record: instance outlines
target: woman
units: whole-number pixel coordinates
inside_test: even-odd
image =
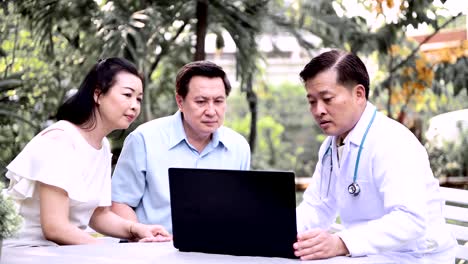
[[[5,247],[85,244],[100,243],[104,240],[97,239],[84,231],[88,225],[98,232],[115,237],[146,242],[153,241],[167,241],[172,238],[163,227],[158,225],[146,225],[125,220],[110,211],[111,199],[111,152],[106,135],[117,129],[126,129],[138,116],[143,93],[143,82],[135,67],[129,62],[120,58],[110,58],[98,62],[87,75],[76,94],[69,98],[59,109],[57,115],[58,121],[35,136],[22,151],[7,167],[6,177],[10,179],[10,185],[6,193],[17,203],[20,215],[24,218],[23,226],[18,235],[4,242]]]

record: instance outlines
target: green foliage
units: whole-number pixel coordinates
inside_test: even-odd
[[[59,40],[65,40],[67,44],[75,49],[80,49],[84,42],[92,42],[91,36],[95,34],[93,20],[88,19],[95,15],[98,9],[96,1],[92,0],[70,1],[42,1],[26,0],[24,1],[15,1],[13,8],[9,7],[11,11],[24,17],[32,28],[32,32],[35,38],[41,46],[47,57],[52,58],[58,55],[56,49],[60,49],[62,44]],[[85,34],[90,32],[93,34]]]
[[[386,98],[382,105],[386,109],[389,116],[402,122],[408,110],[414,110],[421,101],[421,93],[415,94],[402,86],[408,86],[408,78],[412,78],[413,83],[418,83],[427,90],[433,89],[436,94],[440,94],[445,89],[447,84],[452,83],[455,87],[455,95],[464,90],[468,90],[468,78],[465,73],[467,67],[466,56],[455,63],[442,63],[428,66],[436,72],[434,81],[425,80],[421,81],[419,77],[405,75],[403,72],[406,67],[415,67],[415,63],[422,55],[419,43],[409,42],[406,33],[409,27],[417,28],[419,24],[425,24],[436,33],[457,23],[464,25],[461,13],[454,16],[444,16],[439,13],[443,8],[439,6],[433,1],[410,0],[396,1],[377,1],[357,0],[357,5],[367,11],[358,13],[350,12],[356,9],[356,5],[346,5],[347,1],[340,0],[332,1],[300,0],[298,1],[276,1],[270,8],[269,17],[275,26],[295,36],[303,47],[307,49],[312,56],[318,47],[340,48],[348,50],[361,55],[371,55],[377,62],[379,69],[377,78],[373,77],[373,81],[371,98],[381,101]],[[399,15],[389,21],[382,5],[386,5]],[[395,44],[410,50],[403,53],[392,53],[392,48]],[[310,34],[317,36],[320,40],[312,42],[306,37]],[[397,101],[395,95],[402,95]]]
[[[141,116],[126,133],[116,132],[113,144],[114,154],[118,151],[126,134],[141,122],[173,113],[177,109],[174,100],[174,80],[178,68],[192,59],[196,22],[195,12],[196,1],[142,1],[120,0],[48,1],[26,0],[22,1],[7,1],[0,6],[0,74],[0,110],[0,170],[16,155],[26,142],[53,118],[56,110],[68,91],[78,86],[87,70],[99,57],[122,56],[132,60],[146,77],[144,101]],[[384,108],[396,93],[402,93],[404,83],[415,78],[402,74],[405,67],[415,67],[420,56],[417,44],[405,42],[407,28],[423,22],[438,30],[453,18],[438,16],[433,1],[402,0],[401,13],[395,22],[370,25],[361,14],[353,17],[337,14],[337,6],[346,13],[345,1],[311,0],[286,1],[248,0],[209,0],[208,32],[229,32],[237,47],[237,75],[241,90],[249,95],[248,100],[258,98],[258,127],[251,126],[250,109],[243,94],[233,94],[229,100],[230,107],[226,122],[248,138],[252,128],[258,132],[253,161],[253,168],[268,168],[295,169],[298,175],[311,175],[318,148],[323,136],[308,113],[303,88],[293,88],[286,84],[271,86],[257,83],[259,53],[255,39],[261,33],[291,33],[312,57],[321,47],[336,47],[372,56],[378,62],[380,70],[373,79],[373,96],[380,108]],[[412,98],[408,101],[396,100],[397,107],[410,109],[415,112],[424,111],[426,115],[453,106],[453,93],[463,95],[468,89],[466,78],[466,58],[462,58],[454,64],[442,64],[435,66],[434,92],[426,88],[424,103]],[[401,43],[415,51],[394,56],[390,52],[392,45]],[[371,11],[378,1],[357,1]],[[375,17],[381,21],[385,14],[376,12]],[[315,35],[320,41],[310,41],[310,34]],[[218,38],[217,46],[223,46],[222,39]]]
[[[145,3],[132,1],[102,1],[99,5],[94,0],[78,1],[8,1],[0,6],[0,73],[0,148],[0,173],[5,172],[5,167],[30,139],[54,117],[57,108],[69,90],[76,88],[82,80],[84,72],[100,57],[123,56],[135,62],[146,77],[145,104],[142,110],[143,114],[135,125],[153,118],[173,113],[177,109],[174,102],[174,83],[176,70],[190,60],[191,37],[189,24],[194,24],[192,11],[194,5],[183,1],[154,1]],[[118,151],[125,135],[116,131],[113,147]]]
[[[21,227],[22,219],[17,213],[13,202],[10,198],[5,196],[4,194],[0,193],[0,240],[3,239],[8,238],[15,234],[19,229]],[[2,182],[0,180],[0,191],[4,187]]]
[[[37,45],[36,41],[38,37],[35,32],[30,30],[28,22],[22,16],[20,11],[22,7],[10,2],[0,8],[0,46],[2,53],[0,61],[0,127],[0,173],[4,175],[5,167],[24,146],[27,142],[54,118],[57,108],[69,90],[77,87],[83,78],[83,72],[88,70],[89,66],[96,57],[92,50],[78,48],[72,45],[68,37],[64,36],[64,30],[60,31],[56,27],[56,34],[49,37],[53,44],[46,44],[49,48]],[[74,27],[66,24],[66,29],[76,29],[81,26],[74,23]],[[21,1],[25,5],[34,4],[33,1]],[[96,39],[89,37],[86,42],[91,43]],[[79,32],[81,37],[86,36],[83,32]],[[49,51],[56,56],[50,56]],[[44,52],[44,48],[50,50]]]
[[[468,129],[464,129],[459,125],[459,137],[451,141],[447,141],[441,146],[427,142],[425,145],[429,155],[430,164],[435,176],[438,178],[454,176],[468,176]]]
[[[464,89],[468,90],[468,77],[466,73],[468,66],[468,56],[464,56],[457,59],[455,63],[444,62],[436,66],[436,72],[435,70],[436,79],[440,81],[434,83],[434,91],[439,94],[444,90],[445,85],[452,83],[455,89],[453,94],[456,96]],[[468,48],[468,43],[465,47]]]
[[[256,90],[259,98],[258,111],[258,120],[257,127],[258,139],[256,142],[256,150],[252,157],[252,168],[257,169],[271,169],[294,170],[298,176],[311,176],[317,160],[317,152],[320,145],[324,138],[321,132],[317,126],[313,125],[313,118],[308,111],[308,104],[305,95],[304,87],[301,85],[295,85],[288,83],[283,83],[278,85],[266,86],[261,89]],[[233,93],[228,100],[229,109],[226,115],[226,125],[234,129],[247,137],[249,132],[250,116],[245,100],[242,99],[243,94]]]

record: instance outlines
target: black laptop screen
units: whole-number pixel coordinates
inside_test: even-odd
[[[294,257],[292,245],[296,240],[295,189],[294,172],[272,171],[245,171],[201,169],[169,168],[169,176],[174,244],[178,250],[238,255],[261,256]]]

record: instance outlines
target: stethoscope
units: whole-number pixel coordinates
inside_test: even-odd
[[[360,187],[356,181],[360,158],[365,140],[367,136],[369,130],[371,126],[372,125],[376,115],[377,109],[375,109],[371,119],[367,127],[360,144],[356,160],[354,172],[353,179],[352,183],[348,186],[347,190],[350,195],[355,196],[359,195],[360,191],[361,191]],[[330,139],[330,143],[322,158],[322,160],[324,159],[326,155],[330,152],[330,177],[331,177],[333,170],[333,165],[332,144],[333,139]]]

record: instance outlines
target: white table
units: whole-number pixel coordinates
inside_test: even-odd
[[[170,264],[211,263],[235,264],[244,263],[254,263],[258,264],[267,263],[303,263],[299,260],[280,258],[254,257],[211,254],[188,252],[181,252],[174,248],[171,241],[164,243],[109,243],[97,245],[64,246],[58,247],[16,248],[3,248],[0,263],[5,264],[30,264],[34,263],[57,264],[82,264],[86,263],[99,264],[143,264],[166,263]],[[327,264],[338,263],[371,264],[369,263],[389,264],[394,262],[382,256],[369,256],[358,258],[340,257],[324,260],[307,261],[307,263],[323,263]]]

